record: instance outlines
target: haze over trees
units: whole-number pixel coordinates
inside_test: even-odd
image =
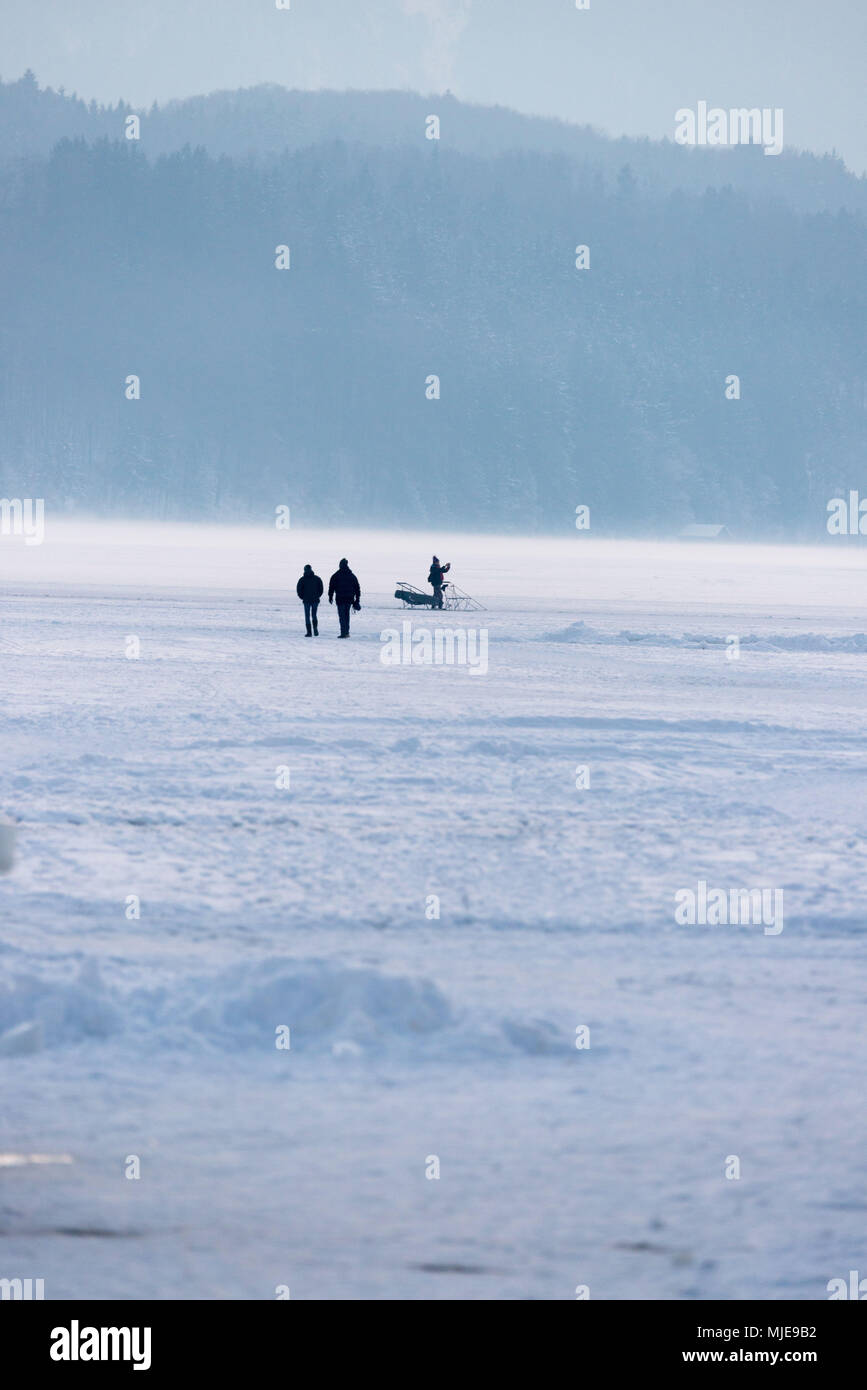
[[[298,93],[270,87],[198,98],[141,114],[140,140],[124,138],[128,107],[103,108],[39,88],[32,76],[0,87],[0,494],[46,498],[47,508],[113,514],[259,520],[288,502],[295,521],[556,530],[571,527],[577,504],[590,505],[593,531],[669,533],[692,519],[726,522],[737,535],[824,536],[827,501],[862,483],[865,410],[865,185],[833,158],[763,155],[761,149],[685,150],[667,142],[609,140],[591,130],[405,93]],[[440,115],[441,139],[425,139],[425,116]],[[589,246],[589,269],[575,268],[578,245]],[[275,268],[280,245],[289,246],[290,269]],[[726,397],[729,376],[740,378],[740,400]],[[140,399],[127,399],[129,377],[140,380]]]

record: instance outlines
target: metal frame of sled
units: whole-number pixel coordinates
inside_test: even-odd
[[[443,610],[459,611],[483,610],[484,606],[462,590],[452,582],[448,581],[443,586]],[[401,601],[406,608],[433,608],[433,594],[428,594],[406,581],[398,581],[394,596]]]

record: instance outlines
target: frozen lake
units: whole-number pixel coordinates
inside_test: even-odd
[[[71,1163],[0,1162],[1,1277],[45,1278],[46,1297],[264,1298],[287,1285],[293,1298],[571,1299],[580,1284],[595,1298],[825,1298],[827,1281],[864,1266],[864,1066],[859,1038],[865,1003],[867,552],[845,541],[819,549],[545,539],[49,522],[44,546],[0,538],[0,659],[5,754],[1,810],[19,822],[18,864],[0,883],[0,1032],[30,1023],[29,1043],[0,1056],[0,1151],[70,1157]],[[407,620],[416,628],[485,629],[488,667],[383,663],[381,634]],[[326,580],[344,554],[361,580],[362,602],[350,642],[336,646],[336,613],[323,604],[320,639],[306,641],[294,584],[306,561]],[[676,894],[772,888],[785,896],[783,928],[676,922]],[[397,579],[423,585],[434,549],[485,611],[440,615],[402,610],[392,596]]]

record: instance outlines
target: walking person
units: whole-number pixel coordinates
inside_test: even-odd
[[[318,636],[318,608],[324,587],[322,579],[315,574],[311,566],[307,564],[296,586],[296,593],[303,603],[307,637]]]
[[[349,567],[347,558],[342,558],[339,563],[339,568],[331,577],[328,590],[329,603],[333,603],[336,597],[340,627],[339,638],[348,638],[350,634],[350,610],[360,610],[360,588],[358,580]]]
[[[443,588],[444,576],[450,569],[450,563],[441,564],[435,554],[432,558],[432,562],[428,578],[428,582],[433,586],[433,592],[432,609],[443,609]]]

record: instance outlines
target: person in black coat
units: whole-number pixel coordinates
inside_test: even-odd
[[[429,574],[428,581],[433,587],[433,598],[431,606],[434,609],[443,609],[443,589],[444,577],[450,570],[450,563],[442,564],[434,554]]]
[[[350,608],[358,609],[360,605],[360,588],[358,580],[349,567],[347,558],[340,559],[338,570],[331,576],[328,594],[330,604],[336,599],[340,625],[339,637],[348,638],[350,634]]]
[[[315,574],[311,566],[306,564],[302,575],[297,584],[296,591],[304,606],[304,611],[307,637],[318,635],[318,605],[323,593],[324,586],[322,579]]]

